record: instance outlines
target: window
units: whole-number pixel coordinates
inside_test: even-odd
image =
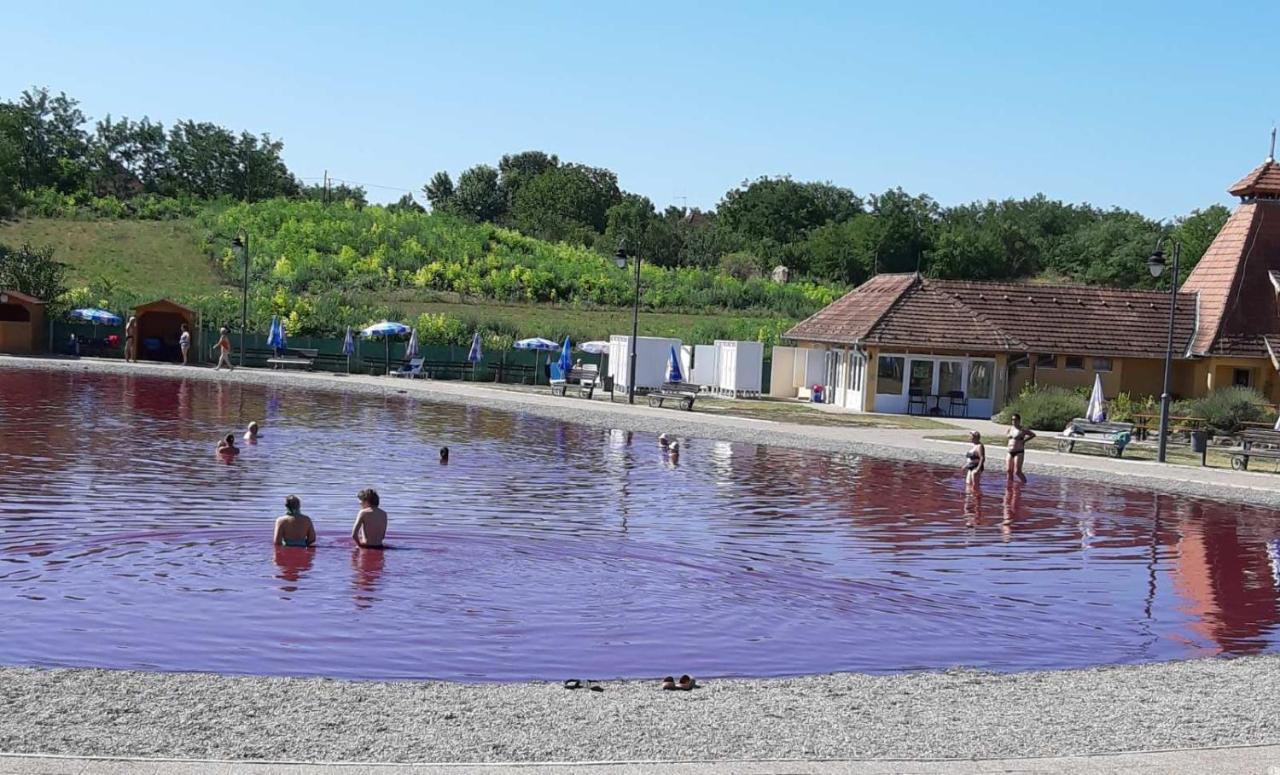
[[[1055,369],[1057,364],[1057,356],[1053,354],[1041,354],[1036,356],[1036,369]]]
[[[1232,383],[1234,386],[1247,387],[1251,386],[1251,370],[1247,369],[1234,369],[1233,374],[1233,381]]]
[[[963,363],[956,361],[941,361],[939,365],[938,388],[938,394],[944,396],[954,391],[963,391]]]
[[[879,356],[878,361],[877,383],[876,390],[878,394],[889,395],[902,395],[903,391],[904,365],[904,358],[896,356]]]
[[[968,397],[974,399],[990,399],[992,395],[992,377],[995,363],[991,361],[972,361],[969,365]]]
[[[1067,370],[1084,370],[1084,360],[1083,356],[1065,356],[1064,363],[1064,368]]]
[[[1093,370],[1101,372],[1110,372],[1113,368],[1113,362],[1111,358],[1105,357],[1096,357],[1092,362]]]
[[[934,360],[911,360],[909,389],[919,395],[932,395],[934,368]]]
[[[26,322],[30,321],[30,314],[26,308],[17,304],[0,304],[0,321],[9,322]]]

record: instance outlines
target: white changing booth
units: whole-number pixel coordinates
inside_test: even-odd
[[[714,341],[716,380],[713,391],[719,395],[731,397],[759,397],[762,390],[763,356],[763,344],[758,342],[723,340]]]
[[[716,385],[718,374],[716,363],[716,348],[712,345],[694,345],[693,350],[693,363],[690,372],[689,381],[711,390]]]
[[[671,349],[674,347],[678,354],[682,352],[681,340],[656,337],[637,337],[636,388],[642,390],[659,388],[666,382],[667,366]],[[629,382],[630,342],[632,338],[628,335],[612,335],[609,342],[608,374],[612,377],[616,388],[626,390]]]

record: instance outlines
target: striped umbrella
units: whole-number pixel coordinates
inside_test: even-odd
[[[482,349],[482,341],[480,331],[474,333],[470,349],[467,356],[467,360],[472,364],[473,376],[473,381],[475,380],[476,370],[476,365],[481,361],[483,356]]]
[[[350,374],[351,368],[351,356],[354,354],[356,349],[351,327],[347,325],[342,351],[347,357],[347,373]]]
[[[597,340],[583,343],[578,346],[579,351],[597,355],[597,366],[598,370],[603,369],[603,356],[609,352],[610,348],[609,342]]]
[[[360,333],[365,338],[383,337],[385,344],[385,368],[389,374],[389,346],[390,338],[410,332],[410,327],[397,322],[383,321],[368,327]]]
[[[83,308],[72,310],[68,314],[71,318],[93,323],[93,338],[97,339],[97,325],[104,325],[118,326],[124,321],[120,316],[99,308]]]
[[[525,350],[548,351],[559,349],[560,345],[553,341],[538,337],[533,337],[515,342],[513,346],[517,349]],[[534,383],[537,384],[537,375],[535,371],[535,376]]]

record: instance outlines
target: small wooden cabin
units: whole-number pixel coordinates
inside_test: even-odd
[[[0,353],[29,355],[44,351],[45,327],[45,302],[25,294],[11,290],[0,290]]]

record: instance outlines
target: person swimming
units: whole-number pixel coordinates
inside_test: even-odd
[[[276,519],[273,535],[272,543],[279,546],[303,548],[311,547],[316,541],[316,536],[312,520],[306,515],[301,512],[300,499],[295,495],[290,495],[285,500],[286,514]]]
[[[251,421],[248,425],[243,437],[246,441],[255,442],[259,436],[259,424],[255,421]]]
[[[361,509],[358,513],[352,528],[351,537],[361,548],[382,548],[386,533],[388,518],[386,512],[379,507],[380,499],[378,493],[370,487],[359,492],[357,496],[361,504]]]
[[[439,454],[440,464],[447,464],[449,461],[450,452],[448,446],[440,448]]]
[[[228,433],[218,444],[216,450],[217,454],[227,456],[233,456],[238,455],[240,451],[235,445],[235,439],[234,434]]]

